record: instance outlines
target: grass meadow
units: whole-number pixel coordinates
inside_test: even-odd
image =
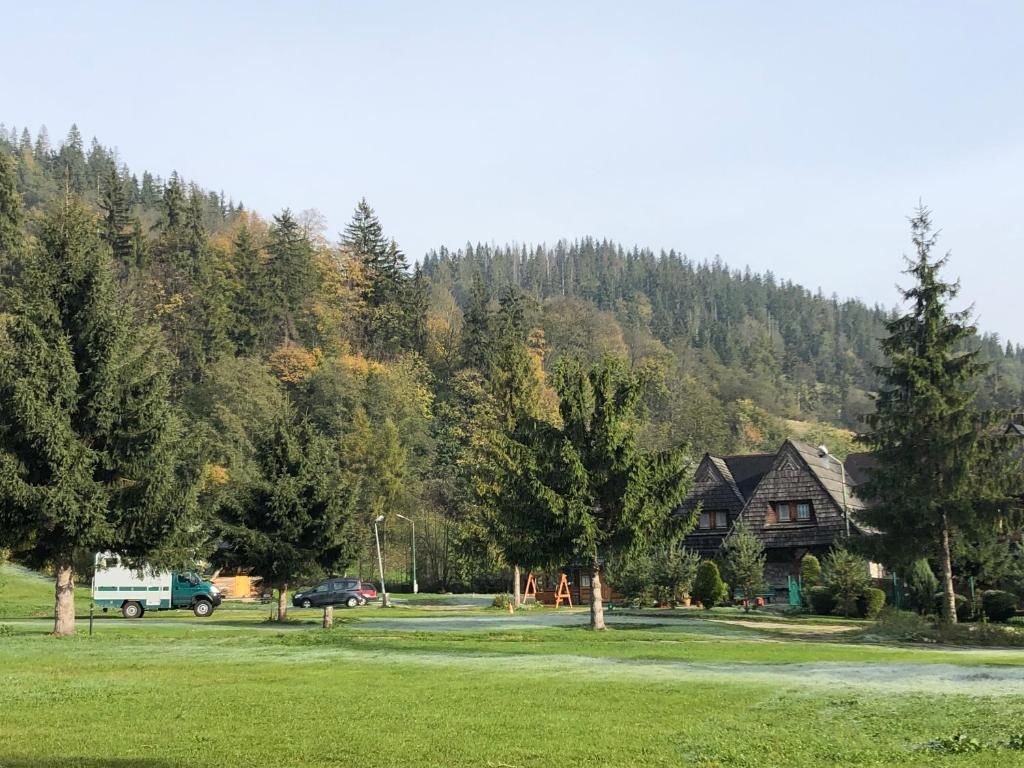
[[[513,617],[488,609],[432,612],[425,607],[339,611],[336,629],[320,630],[315,611],[298,611],[284,628],[266,622],[266,606],[222,609],[205,621],[179,611],[139,619],[101,618],[90,638],[84,621],[76,638],[52,639],[45,618],[0,618],[0,766],[160,768],[174,766],[710,766],[1024,766],[1024,652],[908,647],[853,642],[856,624],[750,619],[734,612],[665,612],[639,616],[611,613],[612,630],[596,635],[584,628],[585,614],[535,610]],[[8,570],[0,574],[0,608],[20,617],[46,581]]]

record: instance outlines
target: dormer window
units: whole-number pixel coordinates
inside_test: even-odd
[[[780,523],[810,523],[813,519],[812,504],[808,501],[780,501],[772,504],[770,518],[769,522]]]
[[[698,523],[698,530],[721,530],[728,528],[728,515],[726,511],[707,511],[701,513]]]

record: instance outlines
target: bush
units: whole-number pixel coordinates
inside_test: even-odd
[[[821,581],[822,570],[819,559],[812,554],[805,554],[801,560],[800,565],[800,576],[802,585],[806,590],[819,585]]]
[[[955,594],[956,617],[958,622],[965,622],[970,620],[972,612],[970,602],[967,597],[959,594]],[[934,595],[933,600],[934,609],[936,614],[941,617],[944,597],[943,592],[939,592]]]
[[[864,633],[870,639],[881,639],[899,642],[932,642],[933,626],[929,620],[914,612],[898,610],[890,606],[885,606],[880,612],[875,624]]]
[[[982,593],[981,601],[984,614],[990,621],[1005,622],[1016,614],[1017,602],[1017,596],[1002,590],[990,590]]]
[[[819,615],[830,615],[836,607],[837,603],[836,597],[831,588],[824,586],[817,586],[810,588],[807,592],[808,598],[812,612]]]
[[[717,565],[712,561],[705,559],[698,568],[692,591],[692,597],[703,605],[704,609],[709,609],[726,598],[728,591],[727,585],[722,581]]]
[[[877,618],[885,604],[886,596],[884,591],[873,587],[868,587],[864,592],[858,602],[858,606],[859,614],[865,618],[873,620]]]
[[[826,559],[824,570],[826,583],[830,588],[836,599],[836,611],[848,616],[856,613],[858,600],[870,583],[867,562],[862,558],[840,547],[831,551]]]
[[[912,564],[906,579],[908,604],[915,610],[923,614],[931,613],[934,608],[932,596],[939,590],[939,582],[926,559],[919,559]]]
[[[504,593],[499,593],[493,598],[492,607],[507,610],[513,603],[513,599],[511,595]]]

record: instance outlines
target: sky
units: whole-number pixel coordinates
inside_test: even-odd
[[[284,208],[321,210],[332,234],[341,231],[361,196],[374,205],[388,232],[414,260],[436,246],[483,242],[547,243],[590,235],[748,267],[841,296],[894,307],[909,239],[907,219],[921,200],[932,209],[943,249],[952,251],[948,276],[962,278],[961,305],[974,304],[980,329],[1023,343],[1024,221],[1024,4],[985,2],[475,2],[17,3],[0,0],[0,121],[63,137],[71,123],[118,151],[132,169],[179,173],[268,215]]]

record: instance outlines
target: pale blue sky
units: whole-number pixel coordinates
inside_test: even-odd
[[[459,246],[467,240],[546,242],[589,234],[748,266],[839,294],[892,305],[907,240],[906,218],[920,197],[932,207],[967,302],[975,302],[982,328],[1024,342],[1020,310],[1024,272],[1024,4],[1007,2],[430,3],[420,2],[231,3],[1,3],[0,121],[20,126],[46,124],[57,140],[75,120],[85,135],[117,147],[132,168],[179,172],[268,214],[284,207],[321,209],[336,233],[364,194],[406,251],[416,258],[435,245]]]

